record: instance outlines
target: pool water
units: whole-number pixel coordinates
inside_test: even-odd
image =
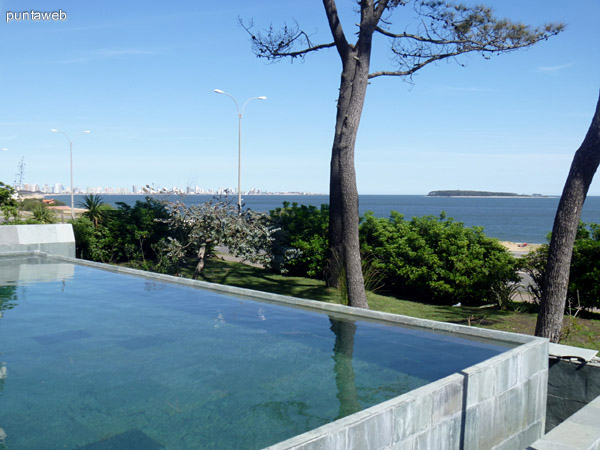
[[[255,301],[207,290],[44,259],[0,257],[0,428],[7,435],[3,444],[8,449],[128,449],[260,449],[394,397],[482,361],[507,350],[511,344],[466,339],[459,336],[366,321],[270,303]]]

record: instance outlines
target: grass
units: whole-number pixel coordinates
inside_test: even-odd
[[[457,307],[431,304],[401,299],[393,296],[369,292],[367,296],[371,309],[420,318],[481,327],[504,331],[533,335],[537,316],[537,309],[535,305],[524,303],[513,303],[511,309],[503,311],[492,307]],[[340,303],[340,296],[336,290],[325,286],[324,282],[306,278],[277,275],[262,269],[238,263],[212,258],[207,260],[205,269],[200,279],[210,282],[235,286],[285,295],[334,303]],[[579,317],[566,316],[563,329],[564,337],[562,344],[600,350],[600,314],[589,314]],[[190,277],[193,273],[193,266],[182,268],[181,275]]]

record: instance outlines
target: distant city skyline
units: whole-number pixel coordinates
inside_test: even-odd
[[[230,195],[237,194],[237,189],[231,187],[204,188],[197,186],[189,186],[185,187],[173,186],[169,187],[159,186],[153,186],[148,185],[130,185],[130,187],[97,186],[81,188],[75,185],[73,190],[75,195],[89,194],[122,195],[166,194],[209,195]],[[39,184],[26,184],[14,186],[19,192],[24,193],[51,195],[63,195],[70,194],[70,187],[66,187],[59,183],[39,185]],[[242,190],[242,195],[251,195],[270,194],[274,193],[281,194],[321,195],[321,193],[298,191],[264,191],[257,188],[253,187],[246,191]]]
[[[269,99],[249,103],[244,113],[242,145],[242,191],[254,186],[270,192],[290,191],[329,192],[329,170],[341,66],[335,50],[327,49],[307,56],[304,62],[269,64],[253,56],[249,36],[238,24],[238,18],[253,20],[258,30],[297,21],[315,43],[331,42],[327,21],[320,2],[282,2],[274,0],[232,0],[226,3],[183,0],[168,8],[160,1],[98,2],[30,0],[25,9],[66,12],[66,20],[0,22],[3,91],[0,115],[0,181],[13,185],[21,158],[25,164],[23,183],[70,185],[68,139],[49,130],[56,129],[68,134],[73,147],[73,174],[75,186],[126,186],[149,183],[158,186],[237,186],[237,117],[234,103],[213,91],[220,88],[240,101],[264,95]],[[424,194],[431,190],[458,189],[560,195],[574,154],[584,138],[592,118],[600,86],[597,30],[600,2],[585,0],[575,5],[557,0],[483,0],[497,15],[536,26],[563,21],[567,31],[525,50],[486,59],[473,54],[453,62],[434,64],[418,72],[410,84],[394,78],[375,78],[369,86],[356,145],[356,169],[359,194]],[[386,38],[379,35],[374,43],[372,70],[390,69]],[[355,32],[354,2],[338,0],[342,23],[349,37]],[[413,25],[411,6],[397,9],[390,18],[396,31]],[[17,0],[0,0],[2,12],[24,10]],[[600,195],[598,175],[590,187],[589,195]]]

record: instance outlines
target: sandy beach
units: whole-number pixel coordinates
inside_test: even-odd
[[[523,256],[529,253],[538,249],[542,244],[535,244],[521,243],[506,241],[500,241],[500,244],[508,250],[515,256]]]

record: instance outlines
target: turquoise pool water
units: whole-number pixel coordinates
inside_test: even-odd
[[[206,290],[43,259],[23,258],[0,258],[0,427],[6,435],[3,445],[10,450],[30,449],[142,450],[165,449],[260,449],[436,380],[505,351],[507,346],[423,330],[352,319],[275,304],[259,302]]]

